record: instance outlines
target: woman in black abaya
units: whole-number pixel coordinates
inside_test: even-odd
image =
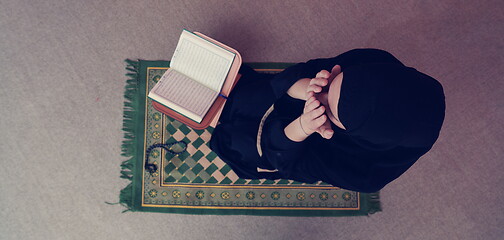
[[[363,192],[376,192],[401,175],[432,147],[437,138],[444,119],[445,104],[442,86],[434,79],[412,68],[405,66],[391,54],[378,49],[355,49],[333,58],[317,59],[294,65],[275,75],[260,74],[244,65],[241,70],[242,77],[231,94],[220,118],[220,123],[215,129],[209,146],[242,178],[252,179],[263,178],[273,179],[284,178],[310,183],[321,181],[346,189]],[[258,167],[262,169],[279,170],[275,172],[258,172]]]

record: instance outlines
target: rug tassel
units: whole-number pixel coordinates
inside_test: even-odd
[[[121,191],[119,199],[119,203],[126,208],[123,212],[133,211],[132,198],[133,192],[133,188],[132,183],[130,183],[122,190]]]
[[[379,192],[374,192],[376,193],[372,193],[368,194],[369,209],[368,210],[368,216],[376,213],[382,211],[380,200]]]
[[[128,71],[126,75],[128,79],[126,83],[124,95],[125,100],[123,110],[123,125],[122,129],[124,132],[124,139],[122,143],[121,149],[123,157],[129,157],[129,159],[122,162],[121,167],[121,178],[133,181],[133,172],[135,168],[135,162],[133,158],[136,154],[137,150],[134,143],[137,135],[135,131],[135,127],[137,123],[138,109],[138,85],[139,61],[128,59],[124,61],[127,63],[126,70]],[[133,185],[131,181],[123,190],[121,190],[118,203],[114,204],[108,203],[106,204],[113,205],[120,204],[126,208],[123,212],[133,211],[133,204],[132,200],[133,192]]]

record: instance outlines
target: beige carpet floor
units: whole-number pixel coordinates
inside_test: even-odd
[[[399,239],[500,239],[504,234],[503,128],[504,1],[404,1],[394,0],[372,1],[263,1],[154,1],[74,0],[60,1],[0,0],[0,162],[0,239]],[[182,28],[203,32],[239,50],[246,62],[299,62],[314,58],[334,56],[352,48],[369,47],[386,49],[405,63],[438,79],[444,86],[447,105],[445,125],[434,148],[401,177],[381,191],[383,212],[367,217],[331,218],[229,216],[200,216],[146,213],[121,213],[123,207],[106,205],[105,201],[118,201],[119,192],[128,182],[119,178],[121,158],[123,90],[126,82],[123,60],[127,58],[158,59],[169,60]]]

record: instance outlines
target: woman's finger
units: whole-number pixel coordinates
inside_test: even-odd
[[[322,87],[321,87],[317,85],[309,85],[307,88],[307,92],[321,93],[320,92],[322,91]]]
[[[332,137],[334,133],[334,131],[333,130],[325,129],[321,135],[323,138],[328,139],[332,138]]]
[[[333,136],[334,132],[332,129],[330,124],[328,120],[326,120],[319,128],[316,132],[320,134],[323,138],[328,139],[329,139]]]
[[[315,99],[314,97],[310,97],[310,99],[309,97],[305,103],[304,109],[303,110],[303,114],[305,114],[309,112],[309,107]]]
[[[316,119],[320,117],[322,115],[324,115],[325,111],[325,107],[323,106],[321,106],[319,107],[315,109],[314,109],[307,114],[309,114],[309,118],[312,119]]]
[[[328,83],[328,79],[326,78],[313,78],[312,80],[311,78],[309,85],[317,85],[323,87],[327,85]]]
[[[314,128],[318,128],[323,125],[326,121],[327,120],[327,116],[324,114],[321,115],[317,117],[318,118],[313,119],[312,123]]]
[[[316,78],[328,78],[330,75],[330,73],[326,70],[322,70],[316,74]]]
[[[315,99],[316,100],[311,101],[311,103],[306,106],[305,109],[305,113],[309,113],[316,109],[316,108],[320,106],[320,101],[319,101]]]
[[[340,65],[336,65],[332,68],[331,73],[330,75],[334,75],[335,76],[339,74],[340,72],[341,74],[341,70],[342,70]]]
[[[312,96],[309,96],[306,101],[305,104],[305,108],[309,105],[315,100],[316,100],[315,95],[314,97],[313,94],[312,95]],[[313,93],[313,92],[309,92],[311,93]]]
[[[313,91],[314,93],[318,93],[322,92],[323,88],[323,87],[327,86],[328,82],[328,79],[322,78],[315,78],[311,79],[306,91],[308,92]]]
[[[306,95],[306,99],[308,100],[312,97],[314,97],[315,93],[312,91],[307,91]]]

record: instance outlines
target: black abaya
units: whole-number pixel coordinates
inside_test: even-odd
[[[393,143],[386,141],[386,145],[374,145],[366,142],[367,137],[373,141],[377,141],[381,144],[384,138],[376,137],[381,127],[367,124],[360,124],[364,119],[376,116],[371,114],[364,115],[357,109],[352,109],[351,106],[358,105],[363,101],[371,107],[367,108],[364,104],[362,110],[373,109],[376,104],[371,100],[365,102],[361,96],[354,97],[353,85],[346,82],[352,80],[352,83],[360,84],[361,78],[367,81],[366,76],[361,76],[363,71],[376,72],[373,68],[366,67],[384,64],[393,71],[407,69],[400,61],[385,51],[374,49],[356,49],[332,58],[311,60],[305,63],[297,64],[276,75],[259,74],[244,65],[241,70],[242,77],[230,96],[221,116],[220,123],[215,129],[209,146],[242,178],[254,179],[263,178],[273,179],[284,178],[310,183],[321,181],[346,189],[363,192],[376,192],[406,171],[416,160],[430,149],[437,138],[444,115],[444,96],[439,88],[436,94],[441,96],[435,104],[440,105],[429,129],[433,133],[427,141],[399,141],[397,137]],[[344,131],[333,124],[332,127],[335,132],[332,138],[328,140],[315,133],[302,142],[294,142],[287,138],[284,132],[285,127],[303,113],[304,101],[291,98],[286,92],[300,78],[312,78],[323,69],[330,71],[335,64],[341,65],[344,75],[342,90],[343,108],[345,112],[339,112],[344,125],[353,127]],[[259,124],[264,114],[273,103],[276,109],[267,117],[261,138],[262,157],[257,151],[256,142]],[[269,169],[279,169],[276,173],[257,172],[257,167]],[[429,82],[436,89],[438,82],[427,76]],[[373,81],[361,83],[372,85]],[[348,91],[344,92],[346,84]],[[358,126],[351,125],[358,122]],[[389,131],[396,131],[391,127]]]

